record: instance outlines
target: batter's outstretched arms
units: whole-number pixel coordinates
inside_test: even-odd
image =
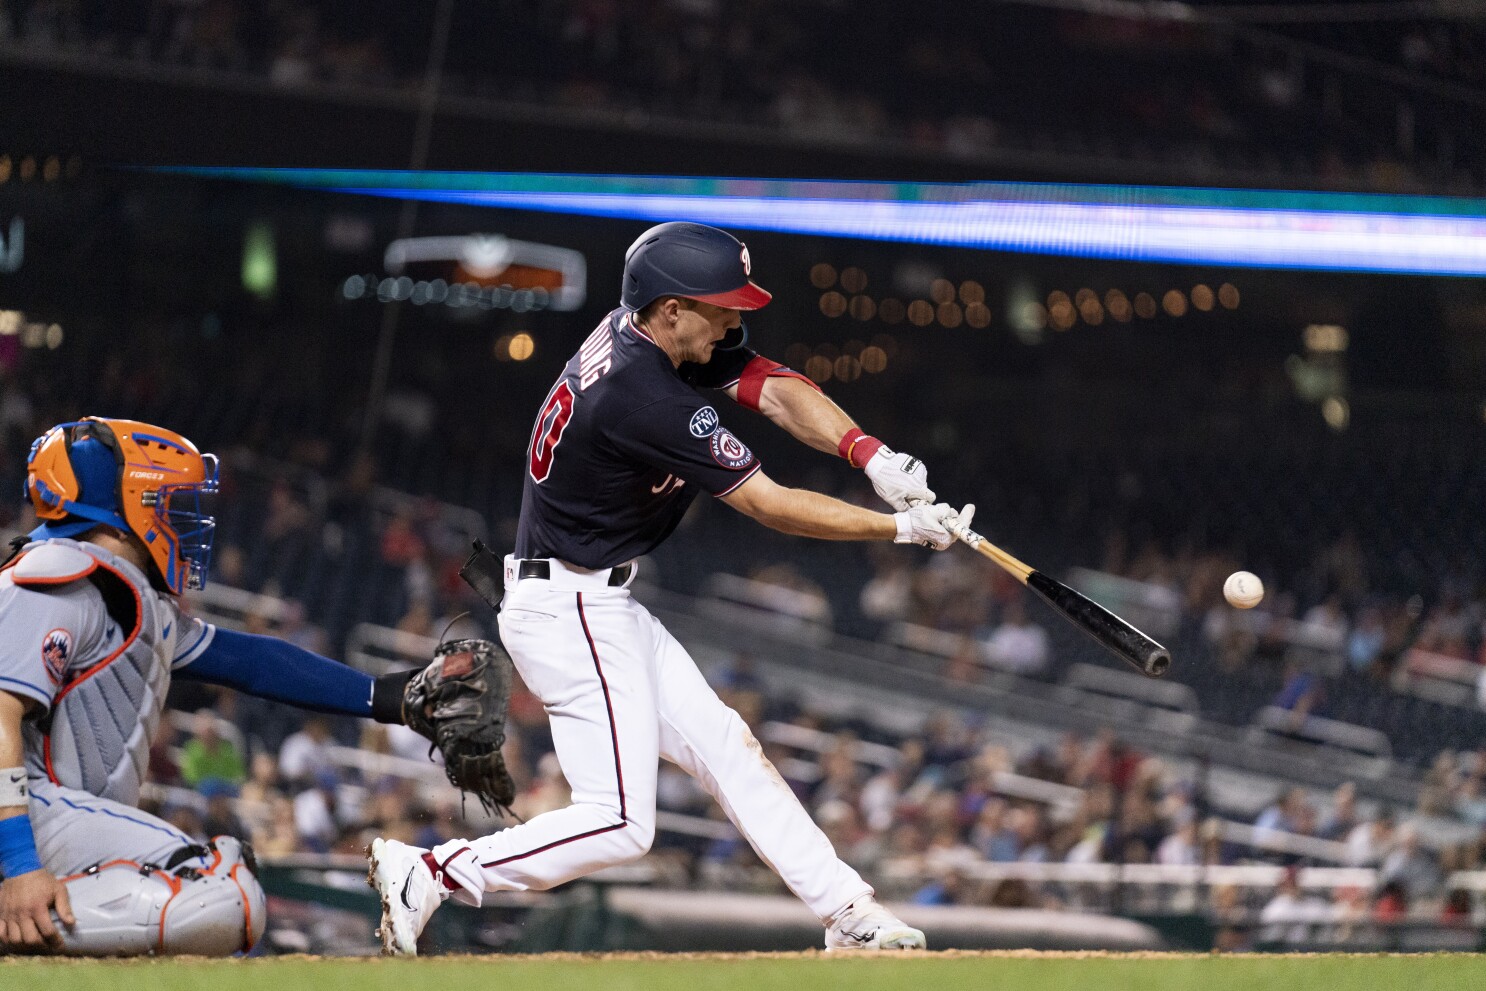
[[[946,504],[921,504],[891,515],[868,510],[813,491],[780,486],[758,470],[735,490],[721,497],[727,504],[768,527],[789,534],[828,540],[892,540],[898,543],[915,543],[943,551],[954,543],[955,537],[951,530],[970,526],[975,506],[969,505],[959,511]]]
[[[724,390],[736,402],[758,411],[803,443],[821,452],[838,454],[854,466],[863,468],[878,495],[900,513],[918,502],[934,503],[936,495],[927,485],[927,469],[923,462],[906,453],[893,451],[880,441],[865,434],[839,406],[810,381],[762,356],[753,358],[738,381]]]

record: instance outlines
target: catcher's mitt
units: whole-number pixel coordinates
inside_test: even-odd
[[[440,642],[432,662],[408,681],[403,693],[402,715],[407,725],[432,741],[443,754],[448,780],[461,790],[475,794],[486,811],[508,812],[516,791],[501,754],[511,681],[509,660],[497,643],[482,639],[465,639]]]

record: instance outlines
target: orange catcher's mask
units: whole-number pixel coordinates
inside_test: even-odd
[[[42,524],[30,534],[35,539],[77,536],[101,524],[132,534],[142,542],[155,569],[152,577],[173,595],[204,586],[215,526],[215,519],[202,513],[201,496],[218,490],[218,458],[201,452],[186,437],[168,429],[131,420],[89,417],[54,426],[31,445],[24,488]]]

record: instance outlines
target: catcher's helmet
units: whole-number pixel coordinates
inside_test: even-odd
[[[134,534],[143,544],[156,570],[151,578],[175,595],[204,585],[216,521],[202,513],[200,495],[218,490],[218,461],[213,454],[201,454],[191,442],[174,431],[130,420],[89,417],[54,426],[33,443],[28,457],[25,491],[42,523],[31,535],[35,539],[77,536],[101,524]]]
[[[626,254],[621,299],[623,307],[632,311],[640,309],[661,296],[675,295],[737,310],[756,310],[767,304],[773,296],[750,280],[751,262],[747,246],[723,230],[697,223],[671,222],[649,228],[631,245]]]

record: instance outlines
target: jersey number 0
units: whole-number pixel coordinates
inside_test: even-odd
[[[551,469],[556,449],[571,415],[575,396],[567,382],[562,380],[544,405],[537,419],[529,451],[529,471],[534,481],[541,483],[546,479]]]

